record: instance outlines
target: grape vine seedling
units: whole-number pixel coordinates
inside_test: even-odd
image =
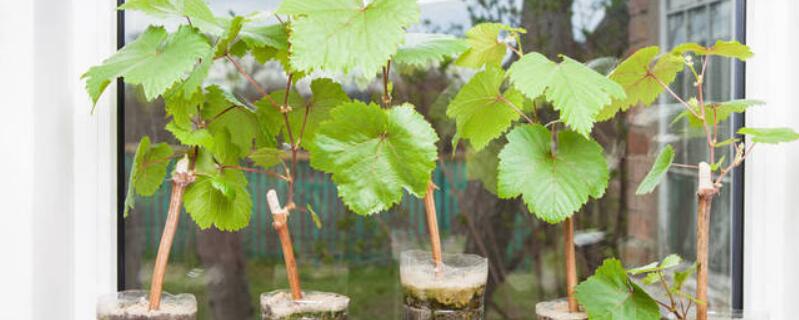
[[[698,128],[703,134],[706,159],[698,164],[674,164],[675,150],[671,145],[666,145],[657,157],[651,170],[637,188],[636,194],[647,194],[655,189],[672,165],[697,170],[696,258],[695,263],[697,287],[695,296],[687,294],[681,290],[683,282],[694,267],[674,273],[672,286],[668,286],[662,271],[674,267],[679,259],[672,256],[646,267],[625,271],[617,260],[607,260],[594,276],[581,285],[578,294],[591,317],[603,317],[612,315],[611,319],[625,319],[631,314],[622,312],[639,312],[640,319],[659,319],[656,301],[629,280],[627,274],[645,273],[644,283],[662,286],[670,301],[666,302],[657,301],[663,308],[679,319],[688,319],[691,305],[696,305],[696,320],[708,319],[708,256],[711,206],[713,199],[724,185],[724,179],[750,155],[756,144],[778,144],[799,139],[799,134],[788,128],[741,128],[736,132],[739,136],[720,141],[720,124],[736,113],[742,113],[751,107],[765,104],[756,100],[709,101],[706,96],[705,81],[709,63],[712,58],[733,58],[743,61],[753,56],[750,48],[736,41],[717,41],[714,45],[706,47],[696,43],[683,43],[662,54],[656,46],[639,49],[625,60],[610,74],[610,78],[622,85],[627,95],[627,99],[618,99],[602,110],[599,119],[608,119],[617,113],[638,105],[651,105],[664,90],[684,108],[674,121],[685,119],[690,127]],[[669,86],[681,71],[694,79],[695,97],[680,97]],[[603,292],[607,293],[607,286],[613,278],[619,280],[613,288],[617,294],[604,300],[595,297]],[[717,158],[715,153],[722,148],[730,148],[731,159]],[[622,290],[633,291],[635,295],[620,295]],[[745,136],[749,136],[749,142],[743,142]],[[675,298],[682,298],[679,303],[675,303]]]

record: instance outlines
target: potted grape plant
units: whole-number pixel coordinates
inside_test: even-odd
[[[690,127],[701,130],[706,158],[697,164],[673,164],[675,153],[673,146],[667,144],[660,152],[648,174],[639,185],[636,194],[647,194],[656,188],[671,166],[693,169],[697,171],[696,256],[694,265],[673,273],[671,286],[663,271],[676,267],[681,259],[673,255],[647,266],[626,271],[618,260],[607,260],[594,275],[578,287],[578,297],[591,316],[612,319],[627,319],[633,314],[638,319],[659,319],[658,304],[664,310],[679,319],[689,319],[691,306],[695,306],[695,320],[706,320],[709,316],[708,281],[709,227],[712,201],[724,185],[724,179],[750,155],[757,144],[779,144],[799,139],[799,133],[789,128],[742,128],[737,131],[738,136],[720,141],[719,125],[736,113],[742,113],[751,107],[765,104],[756,100],[710,101],[705,95],[705,81],[710,59],[714,57],[737,59],[743,61],[753,56],[750,48],[736,41],[719,41],[709,47],[690,42],[677,45],[670,51],[660,54],[660,49],[656,46],[639,49],[625,60],[610,74],[610,78],[619,83],[627,94],[627,98],[616,100],[602,111],[600,119],[608,119],[618,112],[639,105],[651,105],[661,93],[666,92],[683,108],[674,121],[685,119]],[[695,94],[686,98],[678,95],[668,86],[681,71],[694,78]],[[655,300],[630,279],[636,275],[643,275],[643,283],[661,287],[670,300],[665,302]],[[695,270],[696,276],[696,293],[692,295],[684,292],[681,285]],[[730,148],[731,159],[715,156],[723,148]]]
[[[591,137],[591,131],[601,110],[615,100],[626,99],[626,94],[620,85],[572,58],[561,55],[558,63],[536,52],[523,52],[519,43],[520,36],[525,30],[494,23],[483,23],[475,26],[467,32],[467,40],[470,46],[455,63],[479,71],[462,87],[447,108],[447,115],[456,121],[456,138],[466,140],[476,152],[502,136],[507,140],[498,155],[497,193],[500,198],[513,198],[521,196],[531,214],[551,224],[562,223],[563,227],[567,299],[537,303],[536,308],[537,319],[587,319],[587,315],[582,312],[574,296],[577,279],[575,256],[573,215],[591,198],[600,198],[607,188],[609,173],[602,147]],[[546,123],[541,123],[535,111],[549,105],[560,117]],[[514,55],[510,60],[505,57],[509,49]],[[506,71],[501,68],[506,61],[511,64]]]

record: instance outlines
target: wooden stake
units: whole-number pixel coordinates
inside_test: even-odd
[[[696,320],[707,320],[708,304],[707,293],[708,271],[708,261],[710,212],[712,201],[715,191],[711,178],[711,167],[705,162],[700,162],[698,172],[698,188],[697,197],[698,201],[697,212],[696,235],[696,246],[697,250],[696,254],[697,270],[697,285],[696,298],[703,303],[697,303],[696,316]]]
[[[577,284],[576,265],[574,237],[574,229],[572,217],[568,217],[563,223],[564,231],[564,247],[566,271],[567,293],[569,312],[579,312],[579,306],[575,297],[574,296],[574,291]]]
[[[163,284],[171,248],[178,225],[183,196],[186,187],[194,181],[195,177],[193,172],[189,171],[189,160],[185,158],[178,161],[173,177],[172,190],[166,223],[162,235],[154,267],[149,296],[149,310],[159,310],[160,306]]]
[[[427,191],[424,200],[425,210],[432,249],[432,257],[435,265],[435,269],[437,274],[441,271],[442,263],[442,257],[440,237],[437,221],[434,193],[436,186],[431,180],[428,184]]]
[[[272,226],[278,233],[283,253],[289,285],[291,290],[292,299],[297,300],[301,299],[302,295],[299,277],[291,239],[287,223],[290,207],[284,208],[280,206],[279,200],[274,189],[270,189],[267,193],[267,201],[274,221]]]

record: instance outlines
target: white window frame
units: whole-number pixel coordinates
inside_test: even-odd
[[[744,301],[745,309],[757,312],[767,312],[770,320],[796,319],[796,310],[799,299],[799,274],[795,271],[799,265],[799,212],[796,204],[799,187],[799,167],[795,164],[799,156],[799,143],[795,142],[776,146],[762,145],[757,146],[753,156],[745,162]],[[796,40],[796,32],[799,28],[799,2],[792,0],[748,0],[747,5],[747,41],[755,55],[746,62],[746,97],[763,100],[768,104],[746,112],[746,127],[789,127],[799,131],[799,89],[799,65],[796,61],[795,53],[799,48],[799,44]]]
[[[83,0],[61,1],[0,1],[0,53],[1,85],[6,98],[3,104],[4,123],[0,128],[0,147],[4,152],[0,162],[5,172],[0,209],[6,222],[0,224],[0,242],[7,260],[0,264],[0,273],[7,277],[1,295],[0,319],[94,319],[97,295],[116,291],[117,263],[117,170],[116,93],[112,84],[97,105],[97,110],[91,114],[91,104],[79,75],[90,67],[116,51],[116,2],[107,0]]]

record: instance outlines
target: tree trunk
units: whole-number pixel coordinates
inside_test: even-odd
[[[236,320],[251,319],[254,311],[251,302],[247,280],[245,276],[246,263],[241,244],[240,233],[224,232],[212,227],[205,230],[197,230],[197,251],[200,259],[207,272],[207,291],[213,319],[222,320]]]
[[[572,13],[571,11],[573,0],[525,0],[522,7],[521,26],[527,29],[527,33],[523,35],[522,41],[525,51],[537,51],[552,59],[557,58],[557,54],[565,54],[574,57],[577,52],[577,46],[574,40],[571,21]]]

